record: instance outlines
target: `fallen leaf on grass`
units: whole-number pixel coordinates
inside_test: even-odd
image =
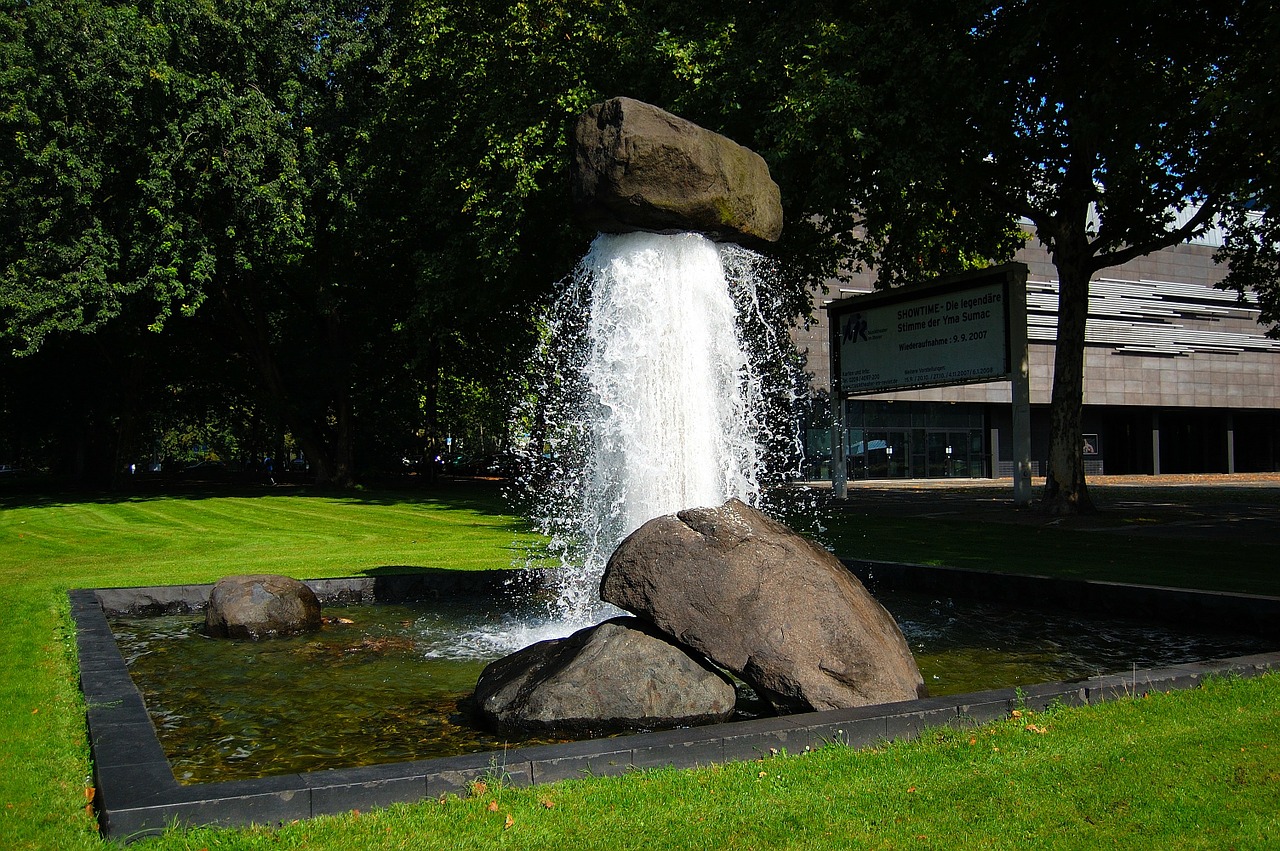
[[[552,800],[544,798],[539,800],[539,804],[545,809],[550,809],[554,808],[555,804]]]
[[[1028,724],[1025,728],[1026,731],[1039,734],[1043,734],[1047,733],[1047,729],[1043,727],[1039,726],[1035,724]]]
[[[476,781],[471,784],[470,790],[473,797],[482,797],[487,791],[487,784],[483,781]]]
[[[514,824],[514,818],[509,812],[506,816],[504,824],[504,830],[510,829]]]
[[[499,806],[496,800],[491,800],[487,806],[488,811],[493,812],[498,812]]]

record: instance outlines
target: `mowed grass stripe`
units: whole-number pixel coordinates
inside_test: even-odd
[[[201,574],[211,581],[223,573],[272,571],[301,576],[350,572],[389,565],[474,569],[510,567],[524,548],[538,543],[516,518],[469,509],[446,509],[440,501],[389,505],[326,497],[268,496],[247,498],[145,500],[104,503],[68,503],[5,510],[0,530],[7,544],[0,553],[0,574],[25,571],[34,562],[49,561],[58,573],[90,571],[103,582],[147,584],[153,571],[195,582]]]

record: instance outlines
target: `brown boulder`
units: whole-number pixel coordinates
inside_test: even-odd
[[[780,712],[832,709],[913,699],[924,694],[923,680],[896,621],[834,556],[736,499],[716,509],[691,509],[651,520],[623,541],[609,561],[602,581],[601,598],[654,623],[661,631],[744,679]]]
[[[539,642],[488,665],[482,673],[471,703],[486,724],[499,732],[536,732],[591,733],[682,726],[726,720],[735,707],[736,693],[730,680],[703,660],[695,659],[636,618],[620,617],[579,631],[566,638]]]
[[[321,626],[321,606],[313,590],[300,581],[279,575],[260,574],[223,577],[213,588],[206,611],[206,632],[212,636],[256,639],[287,636],[315,630]]]
[[[717,239],[773,242],[780,237],[783,219],[779,190],[761,156],[731,140],[646,103],[628,98],[616,98],[590,107],[576,124],[572,142],[574,155],[571,189],[577,215],[585,225],[604,232],[654,231],[659,232],[698,231]]]

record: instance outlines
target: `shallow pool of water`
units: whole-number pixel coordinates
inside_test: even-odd
[[[1270,651],[1274,642],[1253,635],[1180,629],[1136,621],[1094,618],[1032,609],[1019,611],[1004,606],[957,599],[940,599],[893,592],[879,597],[898,620],[931,694],[938,696],[1055,681],[1068,681],[1095,675],[1128,671],[1134,668],[1170,666],[1192,661],[1220,658]]]
[[[535,641],[566,632],[555,625],[495,610],[494,600],[480,597],[420,604],[325,607],[326,627],[312,635],[268,641],[213,640],[203,635],[201,616],[116,618],[111,625],[133,678],[142,693],[178,781],[195,783],[447,756],[555,740],[499,738],[471,725],[459,707],[486,664]],[[1246,635],[1187,633],[1164,627],[1040,612],[1023,612],[971,602],[889,593],[879,597],[899,621],[932,695],[943,695],[1080,677],[1269,650],[1264,640]],[[758,707],[745,692],[744,717]]]

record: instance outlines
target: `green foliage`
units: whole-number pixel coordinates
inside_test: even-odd
[[[1263,323],[1271,323],[1270,336],[1280,336],[1280,219],[1275,211],[1280,208],[1280,161],[1271,142],[1280,132],[1280,113],[1276,112],[1274,82],[1277,70],[1274,46],[1280,35],[1280,10],[1271,4],[1247,3],[1240,28],[1243,41],[1227,116],[1239,145],[1238,155],[1251,164],[1249,180],[1227,212],[1227,239],[1219,259],[1231,264],[1223,287],[1255,295]]]
[[[756,114],[763,141],[788,201],[789,260],[809,272],[809,279],[816,283],[865,267],[874,268],[881,286],[920,280],[926,276],[959,272],[1011,254],[1023,240],[1009,213],[971,192],[959,192],[939,160],[951,140],[932,131],[937,103],[919,103],[918,94],[950,76],[958,57],[936,42],[944,15],[926,4],[863,4],[852,7],[809,1],[783,15],[759,15],[750,25],[774,50],[754,63],[761,81],[783,81],[768,95],[766,89],[750,93],[767,104],[768,114]],[[743,38],[739,50],[750,50],[754,39]],[[936,23],[919,27],[915,16]]]
[[[461,420],[492,435],[504,430],[501,408],[519,389],[519,367],[536,336],[537,308],[590,239],[571,222],[565,174],[568,126],[588,104],[620,93],[649,100],[761,151],[782,188],[788,226],[778,247],[780,317],[807,313],[811,287],[869,265],[884,286],[1003,260],[1021,245],[1020,216],[1052,250],[1064,285],[1064,329],[1075,329],[1068,308],[1085,304],[1090,273],[1202,230],[1220,212],[1229,228],[1230,285],[1257,289],[1266,317],[1278,316],[1275,222],[1252,214],[1273,204],[1277,179],[1269,148],[1276,13],[1257,4],[1143,2],[1084,17],[1067,2],[991,6],[973,2],[759,3],[650,3],[397,0],[146,0],[12,0],[0,7],[0,338],[5,384],[56,384],[65,353],[97,352],[100,383],[129,391],[92,407],[105,470],[144,439],[129,429],[154,420],[155,401],[201,381],[244,403],[242,430],[293,434],[323,479],[344,484],[420,432],[430,446]],[[76,334],[93,341],[21,370],[9,351],[31,362]],[[1170,211],[1194,203],[1203,213],[1174,231]],[[1069,417],[1055,445],[1078,450]],[[1079,409],[1079,394],[1066,385],[1057,404]],[[15,410],[29,403],[17,394],[0,405]],[[1060,350],[1083,348],[1068,333]]]
[[[259,253],[287,260],[305,248],[302,177],[298,169],[304,141],[290,117],[304,107],[280,71],[313,51],[290,3],[238,4],[37,2],[5,8],[7,67],[5,118],[3,228],[16,237],[6,242],[0,262],[3,326],[19,352],[34,353],[51,332],[94,331],[135,303],[154,314],[148,325],[157,330],[177,311],[189,316],[202,305],[216,279],[252,268]],[[281,67],[254,61],[273,52]]]
[[[0,247],[0,334],[18,354],[31,356],[54,335],[105,333],[118,343],[145,329],[166,339],[159,347],[133,336],[120,361],[142,352],[182,348],[186,376],[166,367],[163,378],[218,375],[228,378],[227,353],[238,353],[260,378],[248,380],[243,366],[236,384],[264,387],[265,408],[308,434],[328,418],[333,394],[287,380],[273,356],[273,324],[312,323],[296,309],[315,293],[290,287],[314,279],[314,247],[323,210],[316,197],[340,203],[339,193],[319,178],[332,169],[317,133],[343,92],[342,61],[325,51],[326,40],[339,37],[343,15],[368,17],[358,9],[292,2],[126,3],[80,0],[69,4],[38,2],[5,6],[10,78],[27,84],[4,87],[4,119],[15,127],[0,168],[15,177],[0,187],[3,228],[15,236]],[[120,416],[137,420],[136,408]]]
[[[1274,253],[1274,234],[1259,233],[1257,218],[1236,214],[1259,178],[1258,142],[1240,108],[1261,101],[1257,72],[1272,68],[1255,30],[1255,4],[1138,2],[1092,16],[1065,2],[1003,4],[875,0],[837,11],[814,3],[814,39],[792,73],[798,85],[783,101],[800,129],[787,138],[790,150],[808,153],[813,219],[854,261],[876,266],[882,286],[956,268],[981,259],[1005,260],[1019,244],[1016,224],[1025,218],[1050,252],[1061,282],[1047,506],[1059,511],[1089,510],[1080,447],[1083,360],[1089,281],[1095,272],[1202,234],[1223,214],[1237,246],[1252,245],[1263,255]],[[1268,268],[1265,258],[1239,274]]]
[[[119,314],[122,301],[140,288],[135,279],[117,274],[127,260],[126,233],[119,231],[120,214],[138,202],[133,183],[147,148],[130,119],[131,93],[141,85],[142,73],[157,52],[157,44],[135,10],[106,7],[92,2],[6,4],[3,11],[3,78],[0,89],[3,142],[0,151],[0,231],[7,235],[0,245],[0,311],[9,339],[22,351],[33,351],[52,330],[95,328]],[[163,312],[176,293],[155,292]]]
[[[342,482],[415,432],[437,441],[458,415],[446,409],[444,386],[484,383],[492,400],[509,398],[519,363],[533,338],[534,307],[570,268],[589,238],[570,223],[565,178],[567,125],[590,103],[620,90],[644,96],[685,79],[694,43],[654,36],[663,10],[634,10],[615,4],[487,2],[463,5],[387,0],[372,3],[223,0],[198,3],[37,0],[4,8],[4,139],[0,155],[0,222],[13,237],[0,246],[0,338],[28,358],[59,337],[115,332],[115,342],[156,355],[130,332],[148,330],[166,341],[155,348],[175,353],[142,396],[175,396],[164,388],[212,379],[252,403],[249,416],[293,433],[326,480]],[[490,434],[503,430],[495,403],[465,416],[484,418]],[[105,418],[147,420],[135,410]]]
[[[789,117],[786,150],[810,155],[806,194],[838,240],[850,241],[849,256],[872,264],[891,281],[918,277],[920,271],[943,270],[983,256],[1004,260],[1019,243],[1010,228],[1019,216],[1030,220],[1056,257],[1082,250],[1091,272],[1204,231],[1255,171],[1253,163],[1239,156],[1241,123],[1232,120],[1250,16],[1237,4],[1134,3],[1107,15],[1081,16],[1071,4],[871,3],[844,10],[817,8],[807,50],[789,70],[796,84],[780,101],[780,113]],[[1189,228],[1173,230],[1174,213],[1195,204],[1207,209]],[[860,225],[865,245],[847,233]]]

